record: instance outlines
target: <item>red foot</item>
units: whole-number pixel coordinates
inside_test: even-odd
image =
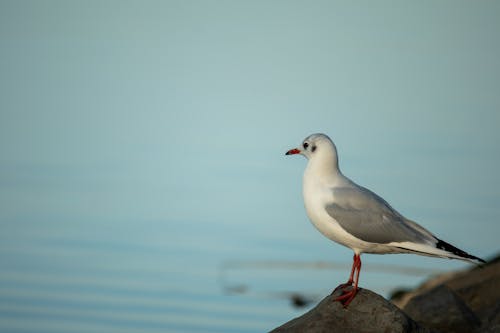
[[[335,300],[341,302],[344,308],[347,308],[348,304],[349,305],[356,295],[358,290],[358,288],[354,288],[349,291],[343,291],[342,295],[338,296]]]

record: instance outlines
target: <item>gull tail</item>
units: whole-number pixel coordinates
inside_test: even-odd
[[[467,261],[476,264],[486,263],[486,261],[478,257],[472,255],[438,238],[427,230],[413,221],[406,219],[405,222],[409,226],[418,234],[421,242],[403,242],[396,245],[399,248],[417,254],[452,259],[457,259]]]
[[[472,262],[477,264],[478,263],[486,263],[486,261],[480,258],[467,253],[467,252],[463,251],[452,245],[436,237],[437,241],[436,246],[436,248],[452,253],[454,255],[453,258],[459,259]]]
[[[469,254],[446,242],[445,242],[434,236],[433,236],[432,240],[427,240],[426,242],[418,243],[410,242],[392,243],[391,245],[397,247],[401,252],[412,253],[427,256],[438,257],[452,259],[457,259],[467,261],[475,264],[479,264],[486,263],[486,261],[478,257]]]

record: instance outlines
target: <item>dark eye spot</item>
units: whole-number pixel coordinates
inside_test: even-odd
[[[306,141],[305,143],[303,143],[304,150],[305,149],[307,149],[309,145]]]
[[[312,152],[316,152],[315,151],[317,147],[314,145],[313,145],[311,149]]]

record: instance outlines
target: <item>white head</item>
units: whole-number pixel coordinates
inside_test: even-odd
[[[309,161],[309,167],[313,167],[325,170],[338,172],[338,160],[336,146],[328,136],[324,134],[319,133],[313,134],[304,139],[301,147],[289,150],[286,154],[287,155],[299,154],[305,156]]]

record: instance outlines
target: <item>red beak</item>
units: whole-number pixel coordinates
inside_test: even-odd
[[[299,149],[295,148],[293,149],[292,149],[286,152],[286,155],[300,154],[301,151]]]

